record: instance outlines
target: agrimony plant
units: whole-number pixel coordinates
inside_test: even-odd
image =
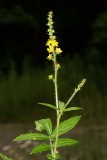
[[[42,141],[32,149],[31,154],[41,153],[42,152],[46,151],[50,151],[50,154],[47,154],[47,159],[52,160],[56,160],[61,158],[61,156],[58,151],[58,149],[59,147],[70,146],[74,145],[78,143],[78,141],[70,138],[61,138],[59,137],[63,135],[74,128],[80,120],[81,116],[77,116],[71,117],[63,121],[61,121],[61,118],[64,113],[67,112],[83,109],[79,107],[68,107],[69,104],[75,95],[83,86],[86,81],[86,79],[83,79],[80,83],[74,90],[74,91],[66,103],[63,102],[59,100],[58,95],[58,74],[59,70],[61,67],[57,60],[57,56],[61,55],[62,51],[59,47],[58,41],[56,40],[55,31],[53,27],[54,22],[53,21],[53,13],[51,10],[48,15],[48,24],[47,22],[48,29],[47,33],[48,31],[49,38],[47,42],[46,43],[48,54],[47,59],[50,61],[52,61],[54,69],[54,73],[48,76],[48,79],[53,81],[54,86],[55,90],[55,105],[51,104],[43,103],[38,103],[41,105],[49,107],[54,110],[55,110],[56,114],[56,126],[53,130],[52,122],[50,118],[38,120],[39,121],[35,121],[36,133],[26,133],[19,136],[14,139],[14,141],[20,141],[24,140],[25,141],[27,140]],[[1,158],[4,160],[10,160],[12,159],[8,158],[2,154],[0,154]]]

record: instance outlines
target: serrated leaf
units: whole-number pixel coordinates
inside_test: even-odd
[[[12,159],[5,156],[4,154],[0,153],[0,157],[4,160],[12,160]]]
[[[46,130],[49,135],[51,135],[52,131],[52,123],[50,119],[51,118],[46,118],[48,119],[42,119],[38,121],[35,121],[37,131],[38,130],[39,131]],[[38,127],[39,127],[39,128],[38,129]]]
[[[51,149],[50,145],[48,144],[42,143],[44,144],[41,144],[37,146],[32,149],[31,154],[38,153],[40,153]]]
[[[67,111],[73,111],[83,109],[79,107],[68,107],[70,108],[66,108],[65,107],[64,112]]]
[[[38,121],[35,121],[36,129],[36,130],[40,132],[44,130],[45,130],[45,129],[39,121],[41,120]]]
[[[68,138],[62,138],[58,139],[57,147],[69,146],[74,145],[78,143],[78,141]]]
[[[59,107],[62,112],[65,106],[65,103],[60,101],[58,101],[59,103]]]
[[[25,133],[27,134],[23,134],[15,138],[14,141],[18,141],[27,140],[46,140],[50,138],[47,136],[48,135],[37,133]]]
[[[72,117],[60,123],[59,128],[58,134],[59,136],[64,134],[74,128],[78,122],[80,120],[81,116],[75,116],[73,117]],[[56,128],[55,128],[52,134],[53,139],[54,138],[56,133]]]
[[[57,110],[57,109],[54,105],[45,103],[37,103],[45,106],[46,106],[55,110]]]

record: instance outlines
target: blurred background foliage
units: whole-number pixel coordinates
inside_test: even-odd
[[[48,80],[48,75],[52,72],[51,68],[51,64],[49,64],[43,68],[39,66],[35,68],[30,68],[32,67],[28,65],[27,58],[24,62],[22,75],[21,73],[20,77],[16,72],[15,68],[13,64],[8,75],[4,76],[1,76],[0,81],[0,121],[3,122],[20,122],[33,121],[40,118],[46,118],[50,114],[54,120],[53,112],[49,109],[36,103],[40,102],[55,103],[54,96],[54,90],[52,82]],[[59,99],[62,100],[67,101],[74,89],[84,77],[88,80],[86,84],[73,100],[70,106],[81,106],[84,110],[82,111],[83,117],[83,124],[89,124],[93,123],[97,124],[106,123],[106,115],[107,109],[106,105],[107,105],[106,101],[107,95],[107,87],[106,83],[107,77],[107,65],[104,70],[99,64],[85,64],[81,61],[77,55],[72,60],[67,57],[61,62],[62,68],[59,73],[60,78],[58,83],[59,89]],[[66,115],[69,116],[69,114]]]

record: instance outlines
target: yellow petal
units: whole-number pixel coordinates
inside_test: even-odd
[[[54,52],[54,47],[50,46],[49,45],[49,49],[48,47],[47,50],[49,53]]]
[[[52,60],[53,59],[52,54],[49,54],[47,58],[48,60]]]
[[[46,46],[50,46],[51,45],[53,47],[57,47],[58,46],[58,42],[56,40],[48,39],[47,43],[46,41]]]
[[[59,48],[56,48],[55,52],[57,53],[55,54],[59,54],[63,51]]]

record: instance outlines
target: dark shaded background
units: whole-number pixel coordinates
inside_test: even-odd
[[[0,69],[2,73],[7,73],[10,67],[10,61],[14,59],[16,66],[18,72],[21,72],[22,68],[21,64],[24,59],[26,55],[28,55],[32,65],[37,65],[42,63],[46,56],[45,54],[46,52],[45,44],[48,37],[46,33],[47,27],[46,28],[47,18],[46,20],[48,11],[52,10],[55,15],[54,17],[56,33],[61,46],[64,52],[63,55],[70,55],[71,59],[74,54],[78,54],[82,58],[86,57],[89,52],[89,48],[95,47],[101,50],[101,59],[102,59],[101,63],[105,63],[106,55],[106,45],[107,35],[106,37],[107,32],[106,23],[107,20],[101,20],[104,26],[99,26],[100,20],[97,25],[96,22],[99,16],[106,13],[107,9],[107,1],[88,1],[84,2],[80,1],[69,1],[63,0],[55,1],[51,1],[45,0],[47,1],[39,0],[32,1],[23,0],[17,1],[7,0],[1,1],[0,2],[0,62]],[[99,41],[93,40],[99,38],[100,34],[105,34]],[[103,19],[104,15],[103,15],[102,19]]]

